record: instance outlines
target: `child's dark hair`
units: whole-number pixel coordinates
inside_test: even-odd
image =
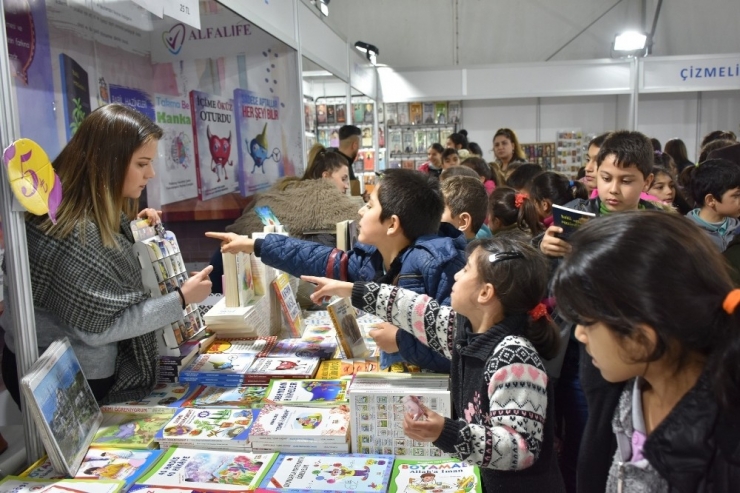
[[[510,226],[516,224],[518,228],[533,236],[541,232],[543,228],[539,220],[539,216],[535,204],[526,194],[522,194],[511,188],[505,187],[498,187],[490,194],[488,212],[490,222],[497,218],[504,227]],[[517,195],[519,198],[519,206],[517,206]]]
[[[601,148],[604,142],[608,136],[609,136],[610,132],[606,132],[597,136],[590,140],[587,149],[592,146],[596,147]]]
[[[616,166],[623,168],[634,166],[640,171],[645,179],[648,178],[652,170],[654,159],[654,154],[653,147],[649,139],[643,134],[639,132],[622,130],[610,133],[602,144],[596,159],[598,168],[608,156],[614,156]]]
[[[493,174],[490,166],[486,162],[486,161],[479,157],[473,156],[474,157],[469,157],[462,161],[460,165],[473,169],[477,173],[479,177],[483,177],[485,182],[493,179]]]
[[[333,173],[344,166],[347,166],[347,162],[341,155],[336,152],[328,150],[322,145],[317,143],[310,149],[308,157],[308,165],[301,180],[316,179],[321,179],[324,172]]]
[[[506,185],[517,190],[528,190],[530,184],[534,177],[543,172],[544,170],[541,165],[530,163],[522,163],[510,174],[506,181]]]
[[[459,155],[456,149],[452,148],[447,148],[442,152],[442,156],[441,158],[444,163],[444,160],[450,156],[455,155],[459,156]]]
[[[445,149],[440,143],[436,142],[428,146],[432,149],[441,154],[443,154]]]
[[[730,146],[735,144],[735,141],[728,139],[715,139],[702,146],[701,149],[697,164],[705,161],[709,159],[709,154],[716,150],[722,149]]]
[[[635,211],[609,215],[586,224],[575,232],[569,240],[573,250],[564,258],[554,276],[553,287],[559,311],[566,319],[579,324],[603,323],[618,336],[644,340],[638,327],[649,326],[657,334],[657,341],[646,361],[657,361],[675,346],[677,350],[676,369],[686,362],[692,351],[706,356],[718,398],[727,408],[740,407],[740,327],[740,309],[729,315],[723,308],[723,302],[733,288],[724,259],[709,237],[692,222],[678,215],[657,211]],[[639,296],[631,289],[640,285]],[[676,259],[681,259],[681,267],[676,269]]]
[[[449,135],[448,138],[456,146],[460,145],[462,149],[468,149],[467,131],[464,135],[461,130],[460,132],[454,133]]]
[[[548,276],[548,262],[543,255],[526,241],[512,237],[503,236],[489,239],[473,240],[466,249],[468,256],[472,255],[479,246],[483,251],[475,260],[478,273],[482,281],[493,285],[495,294],[502,306],[505,316],[528,314],[547,296]],[[560,342],[559,331],[550,318],[543,316],[535,320],[528,315],[528,323],[524,335],[533,345],[542,359],[551,359],[557,354]],[[491,262],[490,254],[516,251],[521,257]]]
[[[580,180],[584,178],[586,174],[586,170],[585,166],[583,166],[578,169],[577,176],[576,175],[577,180]]]
[[[415,170],[405,169],[389,169],[385,171],[378,187],[378,199],[381,209],[380,222],[397,215],[406,238],[412,242],[421,236],[438,232],[444,208],[444,203],[437,179],[427,174]]]
[[[660,141],[656,138],[650,138],[650,141],[653,148],[654,152],[662,152],[662,146]]]
[[[475,178],[476,180],[480,180],[478,174],[472,169],[468,167],[464,166],[453,166],[442,170],[439,177],[440,183],[454,176],[463,176]]]
[[[479,144],[478,144],[474,142],[469,142],[468,147],[468,151],[469,149],[470,153],[475,155],[476,156],[482,157],[483,153],[482,149]]]
[[[730,161],[722,159],[710,159],[700,164],[695,171],[691,180],[691,194],[698,208],[705,206],[705,197],[711,194],[720,203],[724,193],[735,188],[740,188],[740,166]]]
[[[471,229],[473,233],[477,233],[485,221],[488,211],[488,197],[485,188],[478,178],[463,176],[455,176],[441,182],[441,188],[443,197],[446,205],[453,216],[458,216],[463,213],[468,213],[471,218]]]
[[[720,130],[716,130],[706,134],[702,140],[700,147],[702,149],[708,144],[714,141],[721,140],[729,140],[734,143],[737,139],[735,132]]]
[[[653,169],[654,180],[653,185],[658,181],[658,176],[661,174],[668,176],[673,181],[674,187],[674,197],[672,205],[680,214],[685,215],[690,212],[693,208],[686,199],[683,194],[682,190],[679,189],[677,180],[671,169],[663,166],[656,165]],[[647,193],[651,193],[649,189]]]
[[[575,199],[588,199],[588,190],[581,182],[570,180],[565,176],[555,172],[549,171],[541,173],[534,178],[529,187],[529,192],[531,199],[537,202],[548,200],[553,204],[560,205],[564,205]]]

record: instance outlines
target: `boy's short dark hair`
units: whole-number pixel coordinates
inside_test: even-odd
[[[361,136],[362,133],[359,127],[352,125],[344,125],[339,129],[338,136],[340,141],[343,141],[350,137],[355,136]]]
[[[532,180],[545,170],[540,165],[532,163],[522,163],[510,174],[506,181],[507,186],[517,190],[527,189]]]
[[[609,132],[605,132],[591,139],[587,147],[587,148],[593,146],[600,148],[603,144],[603,143],[609,135]]]
[[[491,168],[485,160],[476,156],[466,158],[466,159],[461,162],[461,166],[468,167],[472,169],[477,172],[478,176],[484,177],[486,181],[492,180],[492,172]]]
[[[380,215],[381,222],[395,215],[398,216],[402,228],[407,239],[413,242],[422,235],[434,234],[438,232],[444,208],[444,202],[438,180],[430,175],[415,170],[405,169],[389,169],[384,172],[377,191],[379,204],[382,209]]]
[[[646,180],[651,173],[654,162],[654,152],[652,143],[645,135],[639,132],[622,130],[613,132],[609,134],[602,144],[596,159],[598,168],[606,158],[612,154],[615,158],[615,165],[621,168],[626,168],[634,165],[642,174]]]
[[[462,176],[471,177],[479,180],[479,176],[478,173],[469,167],[460,165],[462,166],[453,166],[445,169],[440,173],[439,180],[444,181],[454,176]]]
[[[693,174],[691,182],[691,194],[698,208],[705,206],[705,197],[710,194],[720,203],[723,195],[729,190],[740,188],[740,166],[730,161],[723,159],[710,159],[700,164]]]
[[[466,176],[454,176],[441,183],[441,189],[445,204],[449,208],[452,215],[457,216],[463,213],[468,213],[471,217],[471,228],[473,233],[477,233],[485,221],[487,215],[488,203],[488,197],[485,188],[479,179]]]

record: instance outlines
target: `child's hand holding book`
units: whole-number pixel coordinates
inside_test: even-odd
[[[562,257],[571,251],[571,246],[567,241],[557,236],[564,232],[562,227],[552,225],[546,230],[543,238],[540,244],[540,248],[541,252],[550,257]]]
[[[323,277],[301,276],[301,279],[306,282],[316,285],[318,287],[310,297],[313,302],[317,304],[320,304],[333,296],[337,296],[341,298],[350,298],[352,294],[353,283],[340,281]]]

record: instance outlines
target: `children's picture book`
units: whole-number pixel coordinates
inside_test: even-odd
[[[216,338],[204,353],[208,354],[251,354],[257,357],[263,357],[268,355],[277,342],[276,336],[257,336],[259,337],[237,338]]]
[[[460,124],[461,122],[462,114],[461,101],[452,101],[448,103],[448,122],[446,123],[453,124]]]
[[[447,115],[448,108],[447,106],[447,102],[435,102],[435,113],[436,123],[442,125],[448,124]]]
[[[354,362],[350,359],[334,359],[330,360],[322,361],[315,376],[316,379],[321,380],[346,379],[350,381],[354,373]]]
[[[211,451],[191,450],[172,446],[164,454],[158,463],[139,482],[151,486],[176,486],[180,488],[191,488],[203,491],[253,491],[262,481],[278,454],[256,454],[244,452]]]
[[[263,386],[216,387],[214,386],[198,386],[190,398],[183,403],[182,407],[195,408],[257,408],[261,407],[267,388]]]
[[[348,358],[362,358],[368,355],[369,351],[366,345],[358,324],[355,311],[348,298],[338,298],[327,306],[327,308],[337,335],[337,338],[344,354]]]
[[[7,476],[0,481],[0,493],[112,493],[116,493],[123,490],[125,482],[117,480],[95,480],[95,481],[75,479],[40,479],[24,478],[16,476]]]
[[[389,126],[397,124],[397,103],[387,103],[383,106],[385,106],[385,110],[386,122]]]
[[[233,118],[233,99],[207,93],[193,89],[190,93],[194,142],[198,198],[203,201],[236,191],[238,184],[234,163],[239,160],[237,154],[232,148],[236,146],[236,129]]]
[[[265,402],[287,406],[296,405],[334,405],[347,403],[347,380],[272,380],[266,392]]]
[[[581,226],[597,215],[593,213],[577,210],[554,204],[552,205],[553,224],[562,228],[564,232],[558,235],[560,238],[567,239]]]
[[[65,53],[61,53],[59,57],[61,81],[61,87],[65,126],[67,141],[75,134],[83,119],[91,113],[90,92],[88,74],[75,60]]]
[[[397,124],[402,125],[407,125],[410,123],[409,114],[409,103],[397,103]]]
[[[258,384],[267,385],[272,378],[306,379],[313,377],[318,367],[320,360],[315,358],[279,357],[275,358],[268,357],[264,358],[257,358],[249,369],[244,377],[246,384]]]
[[[301,338],[303,341],[316,344],[324,342],[336,342],[336,330],[330,325],[308,325],[308,323]],[[330,318],[327,323],[331,323]]]
[[[277,342],[266,356],[273,357],[286,357],[284,356],[303,358],[308,358],[329,359],[333,358],[337,348],[336,340],[316,343],[308,342],[302,339],[293,338],[291,339],[284,339]]]
[[[422,124],[435,124],[434,103],[426,103],[426,102],[422,104]]]
[[[407,106],[409,106],[409,117],[410,123],[414,125],[418,125],[422,123],[423,119],[422,110],[422,103],[411,103]]]
[[[47,453],[56,471],[74,477],[92,440],[102,421],[103,417],[68,339],[64,338],[53,342],[32,366],[20,382],[20,386],[35,422]]]
[[[306,492],[343,493],[350,491],[358,493],[376,493],[385,491],[390,480],[394,458],[392,455],[372,455],[350,454],[311,455],[281,454],[277,459],[263,480],[258,491],[292,493]]]
[[[94,438],[91,445],[97,447],[133,449],[145,449],[152,448],[155,434],[173,417],[169,414],[149,413],[104,413],[103,421]]]
[[[281,307],[285,320],[290,330],[292,336],[298,338],[302,335],[305,325],[301,312],[300,306],[297,301],[290,283],[290,279],[287,273],[282,273],[275,278],[272,284]]]
[[[434,459],[420,460],[396,459],[393,466],[393,472],[388,493],[422,493],[430,491],[465,493],[482,493],[482,486],[478,467],[462,461],[444,459],[432,460]]]
[[[90,448],[87,453],[74,479],[93,479],[116,480],[125,481],[125,490],[154,465],[162,454],[160,450],[130,450],[122,449]],[[48,458],[44,457],[31,466],[19,476],[23,477],[41,479],[63,479],[64,475],[55,472]]]
[[[198,448],[229,450],[240,450],[249,449],[249,435],[259,411],[251,409],[210,409],[186,408],[178,411],[170,421],[163,425],[156,435],[155,439],[161,448],[177,445]]]
[[[101,411],[107,413],[111,412],[130,413],[159,413],[172,415],[178,407],[182,407],[183,402],[187,399],[194,389],[189,388],[188,383],[159,383],[148,396],[138,401],[132,401],[101,406]]]
[[[251,255],[243,252],[237,253],[222,253],[222,258],[224,273],[224,291],[225,302],[227,307],[242,307],[247,306],[254,297],[255,293],[254,282],[251,267]]]
[[[258,441],[285,442],[291,440],[305,440],[313,437],[321,441],[344,444],[348,441],[350,417],[350,406],[340,404],[332,407],[297,407],[273,404],[267,404],[261,409],[252,429],[250,438],[256,447]]]
[[[242,384],[245,373],[255,360],[254,354],[230,354],[204,354],[199,356],[187,367],[182,370],[179,377],[181,382],[190,382],[205,385],[238,386]]]

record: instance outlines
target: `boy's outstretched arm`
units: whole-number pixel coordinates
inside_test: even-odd
[[[210,238],[221,240],[221,253],[239,253],[241,252],[250,254],[254,252],[254,240],[247,237],[249,236],[238,235],[234,233],[206,232],[205,235]]]

